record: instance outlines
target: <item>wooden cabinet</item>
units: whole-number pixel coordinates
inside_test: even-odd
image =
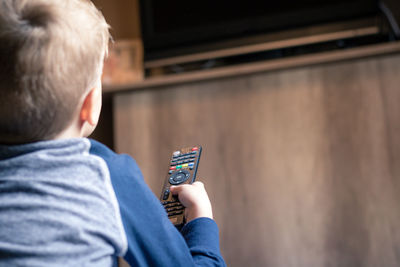
[[[215,218],[220,228],[222,252],[229,266],[265,266],[284,267],[333,266],[352,267],[399,266],[400,228],[400,54],[274,71],[268,71],[233,77],[162,86],[116,94],[114,98],[114,131],[116,151],[131,154],[141,167],[147,182],[158,197],[160,192],[170,152],[175,148],[200,143],[204,149],[198,176],[205,184],[213,203]]]

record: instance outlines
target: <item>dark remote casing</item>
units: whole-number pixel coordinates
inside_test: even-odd
[[[170,185],[192,184],[195,180],[198,166],[202,150],[202,146],[195,146],[181,149],[173,152],[170,160],[166,177],[161,193],[160,200],[167,212],[169,220],[178,228],[182,227],[185,223],[185,208],[179,201],[177,196],[173,196],[170,192]]]

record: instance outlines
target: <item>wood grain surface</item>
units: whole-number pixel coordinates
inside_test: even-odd
[[[137,161],[147,182],[156,195],[160,193],[170,154],[176,148],[199,144],[204,146],[198,176],[205,184],[213,204],[215,219],[220,226],[221,248],[228,266],[319,267],[393,267],[400,265],[400,55],[378,57],[271,72],[267,72],[214,80],[118,94],[114,99],[115,145],[117,151],[131,154]]]

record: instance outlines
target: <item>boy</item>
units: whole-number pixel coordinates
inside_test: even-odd
[[[225,266],[219,251],[218,229],[212,218],[211,205],[202,183],[175,187],[171,189],[187,208],[187,223],[179,233],[169,221],[160,203],[144,182],[139,169],[133,159],[125,155],[117,155],[99,143],[85,138],[93,131],[97,123],[101,107],[101,84],[100,80],[103,60],[106,53],[109,37],[108,26],[100,12],[88,0],[0,0],[0,225],[0,266],[116,266],[118,256],[122,256],[133,266],[187,266],[202,265]]]

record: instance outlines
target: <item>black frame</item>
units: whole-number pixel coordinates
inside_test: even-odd
[[[344,1],[342,0],[326,5],[323,0],[320,0],[321,6],[305,6],[298,10],[283,9],[277,13],[266,16],[257,16],[250,18],[238,18],[232,21],[226,21],[211,25],[200,25],[186,29],[174,30],[163,32],[156,32],[154,25],[157,18],[153,17],[154,12],[153,8],[155,1],[173,1],[169,0],[140,0],[142,35],[145,53],[145,60],[157,59],[170,56],[168,51],[174,51],[189,47],[241,37],[287,29],[335,21],[351,19],[370,15],[374,15],[378,13],[378,0],[352,0]],[[169,10],[164,10],[167,14],[173,12]],[[242,0],[250,4],[250,0]],[[311,1],[309,0],[304,0],[305,3]],[[186,23],[183,19],[181,23]],[[302,0],[293,0],[297,2]]]

